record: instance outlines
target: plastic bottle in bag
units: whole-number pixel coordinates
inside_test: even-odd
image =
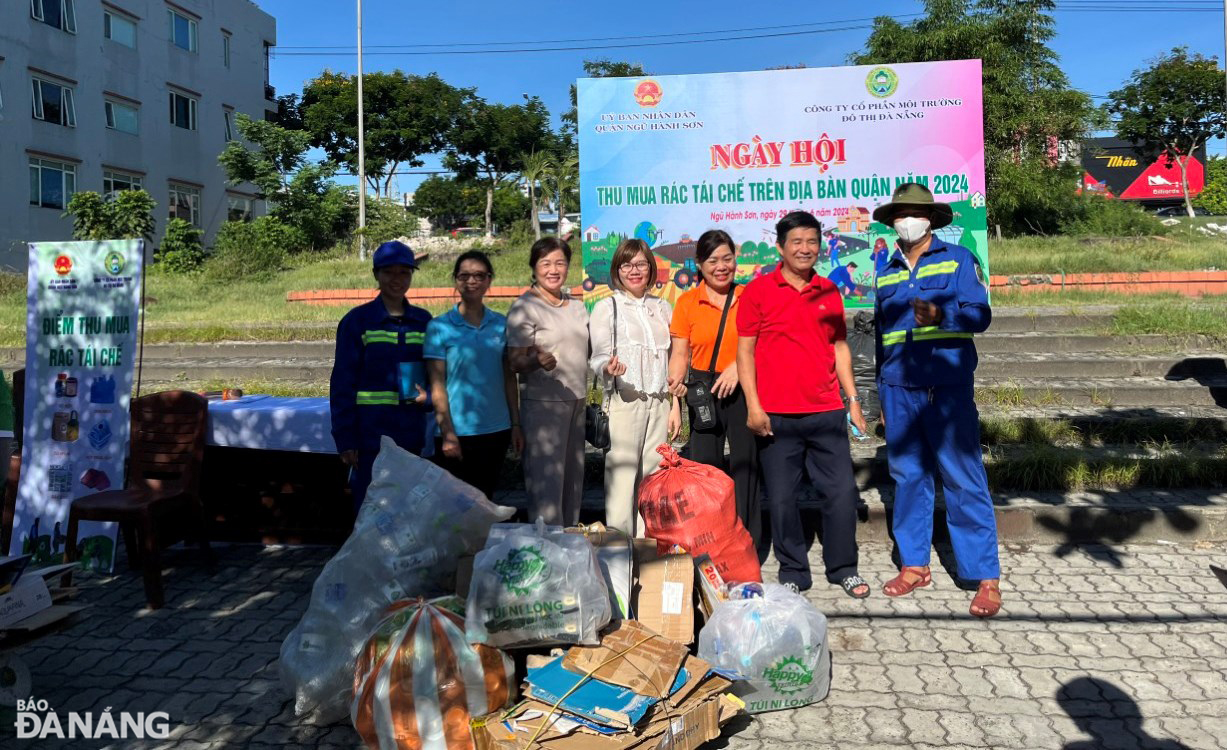
[[[743,678],[734,685],[734,692],[746,702],[746,711],[753,714],[802,706],[824,699],[830,690],[831,669],[826,618],[805,598],[778,584],[763,584],[763,597],[731,599],[717,605],[712,616],[700,632],[698,655],[716,667],[732,670]]]
[[[476,555],[467,608],[466,632],[470,642],[500,647],[565,644],[597,645],[598,631],[610,621],[612,610],[607,587],[590,543],[583,535],[565,533],[561,527],[548,527],[539,522],[537,526],[525,524],[497,524],[492,527],[485,549]]]

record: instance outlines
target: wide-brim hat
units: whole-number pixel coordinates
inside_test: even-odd
[[[873,220],[888,226],[892,225],[895,212],[903,208],[925,208],[931,212],[931,229],[935,230],[950,225],[953,220],[953,210],[949,204],[935,201],[932,192],[920,183],[905,183],[898,186],[893,193],[891,201],[876,208],[872,215]]]

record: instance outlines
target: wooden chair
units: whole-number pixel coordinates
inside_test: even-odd
[[[2,512],[0,510],[0,554],[13,554],[10,549],[15,513],[16,501],[21,469],[21,455],[24,425],[24,406],[25,372],[24,368],[13,371],[13,382],[12,393],[14,413],[14,435],[13,444],[14,452],[11,457],[0,456],[0,471],[6,472],[7,481],[4,487]]]
[[[185,391],[167,391],[142,397],[132,402],[132,430],[127,489],[95,493],[73,501],[70,509],[65,555],[66,562],[78,560],[77,540],[79,521],[118,522],[123,531],[131,568],[139,564],[143,569],[146,598],[150,609],[160,608],[164,602],[160,556],[161,549],[180,539],[195,539],[210,563],[213,556],[208,544],[205,520],[199,496],[200,469],[203,458],[207,420],[207,399],[197,394]]]

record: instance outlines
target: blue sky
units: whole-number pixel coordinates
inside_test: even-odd
[[[412,73],[436,72],[454,86],[475,87],[486,100],[510,103],[521,101],[524,93],[541,97],[555,118],[569,106],[568,85],[581,75],[584,59],[605,58],[638,62],[655,74],[743,71],[802,62],[811,67],[844,65],[849,54],[860,49],[869,33],[868,27],[872,16],[914,14],[922,10],[919,0],[843,3],[785,0],[769,3],[667,0],[591,3],[572,0],[418,2],[401,0],[364,0],[364,66],[368,71],[400,69]],[[1073,85],[1093,95],[1107,95],[1146,62],[1178,45],[1223,60],[1224,24],[1222,5],[1206,0],[1058,0],[1057,37],[1053,44]],[[258,0],[257,4],[277,19],[278,43],[270,74],[279,94],[300,91],[303,83],[323,70],[356,71],[354,0]],[[439,54],[441,48],[424,46],[459,42],[475,46],[450,49],[482,49],[492,46],[480,43],[576,40],[597,37],[625,37],[590,43],[564,42],[547,46],[582,47],[578,50],[507,54]],[[717,36],[760,36],[752,39],[635,47],[623,45],[677,41],[684,32],[741,30]],[[401,191],[411,191],[422,176],[400,176]],[[1210,153],[1224,153],[1223,140],[1211,143]],[[779,35],[821,28],[824,33]],[[417,52],[428,54],[378,54],[386,51]],[[1179,10],[1208,8],[1211,12]]]

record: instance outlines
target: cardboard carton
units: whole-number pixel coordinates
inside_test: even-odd
[[[0,628],[8,627],[40,612],[52,606],[52,597],[42,575],[27,574],[18,579],[9,592],[0,596]]]
[[[633,600],[634,615],[643,626],[681,644],[689,644],[694,641],[695,621],[695,568],[691,558],[685,554],[657,554],[655,541],[638,539],[635,549],[637,576]]]

